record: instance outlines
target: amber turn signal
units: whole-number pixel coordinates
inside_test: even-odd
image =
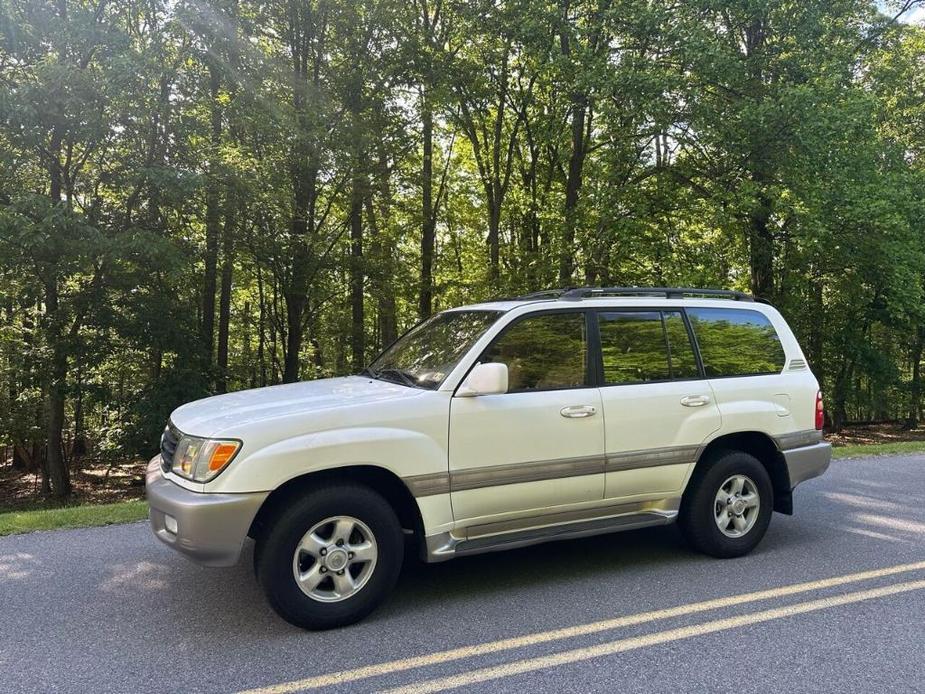
[[[216,446],[210,457],[209,468],[210,471],[217,471],[222,469],[231,459],[235,454],[239,447],[239,443],[222,443]]]

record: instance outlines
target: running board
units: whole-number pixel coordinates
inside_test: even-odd
[[[636,513],[606,518],[543,527],[461,540],[450,537],[443,543],[429,552],[428,561],[441,561],[456,556],[471,555],[518,548],[546,542],[580,538],[609,533],[669,524],[675,519],[677,512],[660,510]]]

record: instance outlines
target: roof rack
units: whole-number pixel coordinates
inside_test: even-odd
[[[663,296],[669,299],[680,299],[686,296],[696,296],[712,298],[725,298],[740,301],[754,301],[753,296],[741,291],[704,288],[676,287],[580,287],[563,291],[558,298],[562,300],[576,300],[601,296]]]
[[[756,301],[752,295],[740,291],[705,288],[675,287],[570,287],[568,288],[543,290],[517,297],[518,300],[533,300],[554,299],[571,301],[597,297],[612,296],[662,297],[670,299],[680,299],[686,296],[713,298],[724,298],[739,301]]]
[[[514,300],[531,300],[554,299],[561,298],[564,293],[571,290],[573,288],[559,288],[555,289],[548,289],[531,292],[527,294],[514,297]]]

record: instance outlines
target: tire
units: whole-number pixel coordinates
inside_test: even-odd
[[[745,555],[754,549],[762,539],[770,522],[773,506],[773,487],[767,471],[761,462],[750,454],[740,451],[720,451],[710,459],[702,462],[694,472],[683,498],[679,516],[681,529],[689,544],[698,551],[719,558],[731,558]],[[757,496],[757,507],[750,505]],[[741,492],[734,494],[737,487],[741,487]],[[727,500],[724,505],[721,490]],[[727,526],[721,530],[720,524]]]
[[[392,507],[382,496],[366,486],[339,484],[316,488],[283,509],[271,520],[255,551],[255,568],[258,581],[273,609],[285,620],[296,626],[312,630],[330,629],[355,623],[369,614],[385,600],[396,583],[403,562],[404,542],[400,524]],[[295,572],[303,577],[301,588]]]

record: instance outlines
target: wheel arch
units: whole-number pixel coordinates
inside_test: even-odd
[[[720,451],[741,451],[754,456],[760,461],[767,471],[772,483],[774,494],[774,510],[789,515],[793,513],[791,487],[788,469],[784,458],[773,438],[767,434],[759,431],[743,431],[722,435],[712,440],[701,450],[694,469],[708,464]]]
[[[412,534],[419,545],[423,542],[424,528],[420,507],[406,484],[393,472],[383,467],[372,465],[352,465],[311,472],[292,478],[273,491],[264,501],[251,524],[248,536],[256,540],[265,530],[277,511],[312,488],[320,484],[341,483],[350,483],[366,486],[382,495],[394,510],[404,532]]]

